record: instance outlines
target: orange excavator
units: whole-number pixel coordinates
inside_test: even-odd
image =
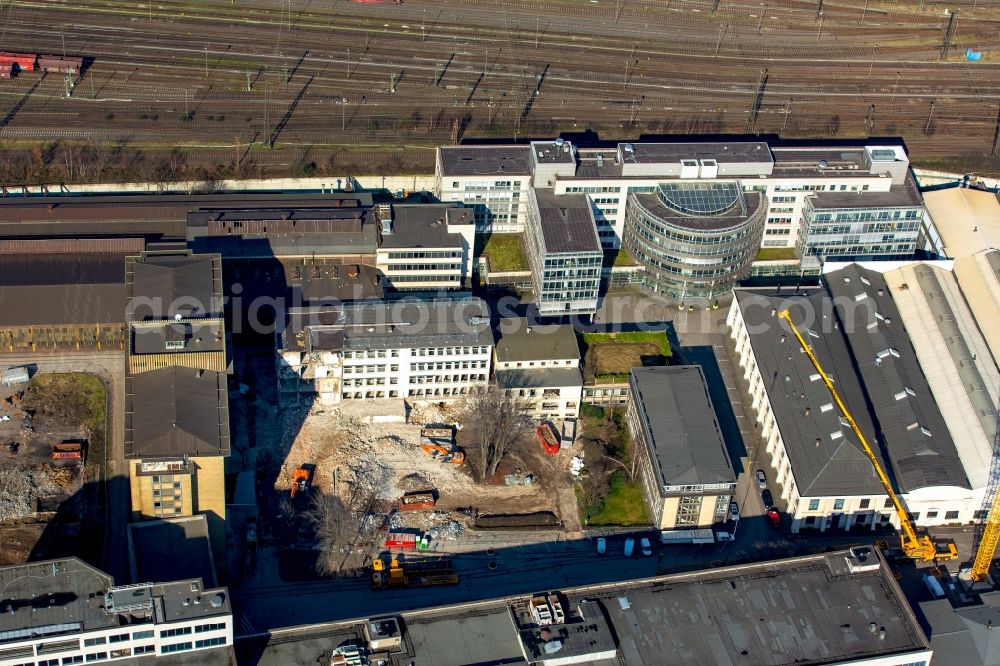
[[[420,448],[427,454],[441,462],[459,465],[463,464],[465,460],[464,452],[455,445],[454,438],[454,428],[450,426],[427,426],[421,430]]]
[[[307,464],[303,464],[293,472],[293,476],[290,491],[290,497],[294,499],[300,493],[304,495],[309,493],[312,482],[315,469],[315,465]]]

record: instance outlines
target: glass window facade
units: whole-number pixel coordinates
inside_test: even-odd
[[[716,297],[726,293],[747,273],[760,246],[766,212],[766,201],[760,192],[744,192],[737,182],[713,183],[713,189],[705,190],[704,183],[668,183],[652,194],[631,193],[628,200],[623,244],[637,262],[645,268],[644,285],[651,290],[682,300],[691,297]],[[685,186],[691,190],[682,196],[678,191]]]

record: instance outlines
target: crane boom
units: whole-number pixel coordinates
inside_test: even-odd
[[[984,522],[970,575],[973,581],[980,582],[986,580],[997,546],[1000,541],[1000,495],[997,491],[1000,480],[1000,409],[998,409],[997,429],[994,440],[993,455],[987,489],[984,499],[984,508],[989,506],[988,513]]]
[[[910,558],[926,561],[932,561],[938,559],[951,559],[958,556],[954,544],[950,544],[942,552],[928,535],[918,535],[903,504],[893,488],[890,480],[880,464],[877,456],[865,437],[850,411],[839,395],[831,379],[824,370],[808,344],[799,332],[791,318],[790,311],[786,309],[779,312],[779,317],[785,321],[827,388],[843,417],[847,421],[870,461],[879,479],[892,502],[902,530],[901,539],[902,551]]]

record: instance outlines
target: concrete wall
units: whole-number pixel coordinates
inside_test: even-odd
[[[227,190],[261,190],[280,191],[311,190],[332,190],[344,188],[348,182],[346,177],[322,176],[324,177],[229,180],[219,181],[219,185]],[[48,185],[49,193],[56,194],[61,192],[76,193],[139,193],[162,192],[187,192],[202,186],[204,181],[182,181],[182,182],[158,184],[154,183],[130,183],[70,184],[61,189],[59,185]],[[433,191],[435,182],[434,174],[407,176],[387,176],[375,175],[350,177],[363,189],[378,189],[420,191]],[[33,194],[41,194],[41,188],[37,186],[28,186],[26,191]]]
[[[191,462],[195,465],[194,511],[206,515],[213,554],[217,562],[225,561],[225,519],[226,515],[225,492],[225,458],[221,456],[191,458]]]

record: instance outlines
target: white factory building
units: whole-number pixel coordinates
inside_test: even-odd
[[[767,470],[775,495],[792,520],[792,530],[869,528],[887,523],[899,526],[891,504],[861,446],[806,354],[777,314],[786,308],[873,448],[917,526],[964,524],[980,519],[997,427],[997,403],[1000,398],[1000,374],[951,268],[951,262],[874,262],[834,266],[824,276],[825,287],[795,295],[767,290],[737,289],[727,320],[764,444],[754,464]]]
[[[111,577],[76,558],[70,558],[0,568],[0,604],[0,666],[54,666],[122,661],[223,648],[233,645],[232,613],[226,588],[205,589],[199,579],[162,583],[114,586]],[[49,597],[48,603],[39,605],[38,600]]]
[[[279,392],[285,395],[317,395],[323,405],[335,405],[347,400],[404,399],[415,401],[447,401],[465,396],[476,387],[485,386],[489,380],[493,343],[488,306],[478,298],[455,299],[374,301],[290,309],[284,330],[278,332],[277,368]]]

